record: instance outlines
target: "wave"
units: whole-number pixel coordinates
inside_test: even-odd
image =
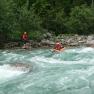
[[[0,65],[0,81],[5,80],[9,78],[11,78],[21,75],[25,73],[28,73],[30,70],[30,68],[22,65],[23,66],[17,66],[13,64],[14,65],[10,64],[3,64],[5,65]]]

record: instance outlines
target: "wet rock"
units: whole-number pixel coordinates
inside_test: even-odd
[[[50,46],[56,44],[52,41],[48,40],[45,40],[45,39],[41,41],[41,44],[45,46]]]
[[[11,43],[6,43],[4,46],[4,48],[11,48],[19,46],[19,43],[17,42],[9,42]]]
[[[87,41],[89,41],[94,40],[94,36],[92,35],[91,35],[87,37]]]
[[[30,72],[32,67],[30,66],[32,65],[20,63],[15,63],[17,64],[8,64],[10,65],[12,69],[20,71],[29,72]]]
[[[48,39],[54,36],[52,34],[48,32],[48,33],[43,34],[43,37],[46,39]]]
[[[87,44],[94,44],[94,40],[90,40],[92,41],[87,41]]]
[[[90,36],[88,36],[87,39],[86,44],[87,46],[91,46],[94,47],[94,36],[92,35]]]
[[[80,44],[78,43],[71,43],[67,45],[71,46],[78,46]]]
[[[75,41],[73,40],[75,39],[71,38],[67,40],[68,45],[69,43],[73,43]]]
[[[54,35],[50,33],[46,33],[42,36],[44,36],[42,40],[38,41],[40,40],[36,41],[38,40],[31,40],[29,41],[30,47],[36,48],[41,47],[53,47],[55,43],[56,40],[58,40],[56,39],[61,40],[62,44],[65,46],[90,46],[94,47],[94,35],[88,35],[90,36],[82,35],[76,35],[78,34],[74,35],[66,35],[62,34],[58,36],[54,36]],[[5,46],[5,48],[10,48],[17,47],[19,44],[16,42],[9,42],[11,43],[6,43]]]

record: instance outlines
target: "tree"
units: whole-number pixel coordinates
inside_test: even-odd
[[[73,8],[70,14],[70,18],[69,19],[66,23],[67,29],[68,27],[68,31],[71,33],[86,34],[90,34],[94,33],[94,11],[93,13],[94,10],[90,7],[88,7],[84,5],[80,6],[76,6],[75,8]]]

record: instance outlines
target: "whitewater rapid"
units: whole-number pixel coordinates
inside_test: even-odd
[[[31,51],[23,50],[17,49],[19,50],[0,50],[0,94],[94,94],[94,48],[87,47],[84,47],[80,48],[75,48],[67,49],[63,52],[57,53],[53,52],[52,53],[50,49],[39,49]],[[11,66],[9,65],[13,64],[17,64],[15,63],[20,63],[27,64],[31,65],[32,71],[29,72],[27,71],[20,70],[15,68],[15,69]]]

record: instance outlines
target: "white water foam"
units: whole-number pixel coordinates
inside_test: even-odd
[[[94,48],[88,47],[84,48],[78,49],[71,49],[64,51],[67,52],[74,52],[81,53],[85,53],[94,51]]]
[[[38,64],[41,65],[41,66],[47,64],[45,63],[50,63],[57,64],[55,63],[60,64],[60,63],[72,65],[73,64],[78,64],[87,65],[85,64],[90,65],[94,65],[94,58],[93,60],[89,60],[90,62],[88,64],[88,59],[86,59],[86,58],[81,60],[75,61],[68,61],[60,60],[52,58],[49,58],[41,56],[36,56],[34,57],[29,59],[29,60]],[[39,62],[40,62],[40,63],[39,64]],[[42,62],[43,62],[43,63],[42,64]]]
[[[15,77],[20,75],[26,72],[19,70],[18,71],[15,67],[15,69],[8,64],[4,64],[6,65],[1,65],[0,68],[0,81],[5,80],[9,78]]]

